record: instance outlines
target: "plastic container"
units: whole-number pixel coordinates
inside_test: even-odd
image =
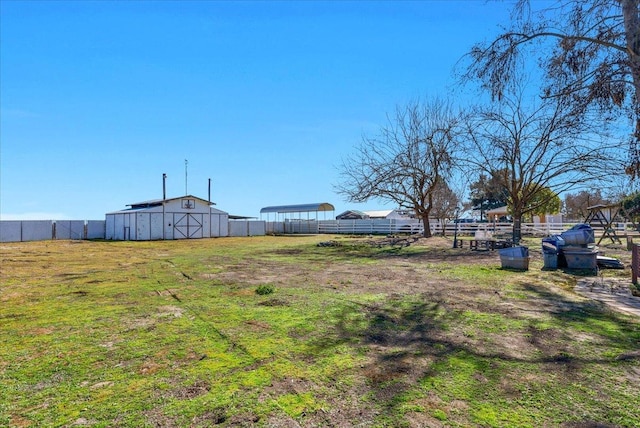
[[[501,267],[503,268],[522,270],[528,270],[529,264],[529,257],[514,257],[504,256],[500,256],[501,263]]]
[[[583,224],[578,224],[571,229],[561,233],[561,236],[564,241],[565,245],[586,245],[595,242],[595,237],[593,229],[589,225]]]
[[[517,247],[513,247],[501,249],[498,250],[501,258],[505,257],[518,258],[523,258],[527,257],[528,259],[529,254],[528,247],[520,246]]]
[[[597,263],[599,268],[618,269],[624,269],[624,264],[619,260],[614,258],[597,255]]]
[[[569,230],[576,230],[591,229],[591,227],[589,224],[583,223],[579,223],[575,225]]]
[[[563,253],[566,260],[567,268],[572,269],[591,269],[596,270],[598,266],[597,263],[597,259],[598,251],[587,249],[565,249]]]
[[[562,236],[558,235],[552,235],[552,236],[545,238],[542,239],[543,247],[545,243],[553,246],[558,250],[559,250],[566,245],[566,244]]]
[[[501,249],[498,250],[500,255],[501,264],[502,268],[506,268],[522,270],[528,270],[529,262],[529,254],[528,247],[519,246],[517,247],[513,247]]]
[[[544,269],[557,269],[558,267],[558,257],[557,253],[543,252]]]

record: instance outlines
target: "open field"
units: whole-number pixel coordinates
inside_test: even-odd
[[[0,245],[0,426],[190,427],[227,426],[360,426],[631,427],[640,425],[640,319],[620,313],[574,293],[575,275],[541,270],[540,239],[531,242],[533,258],[528,272],[501,270],[498,253],[451,249],[451,241],[443,238],[421,240],[408,247],[378,245],[371,239],[322,235],[143,242],[49,241]],[[613,247],[606,252],[629,264],[630,253]],[[605,277],[631,276],[627,270],[603,272]],[[320,241],[336,245],[317,246]]]

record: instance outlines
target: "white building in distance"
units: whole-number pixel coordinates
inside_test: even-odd
[[[106,213],[105,238],[109,240],[165,240],[206,238],[228,236],[229,232],[229,215],[225,212],[212,207],[212,202],[190,195],[180,197],[145,201],[127,205],[128,209]]]

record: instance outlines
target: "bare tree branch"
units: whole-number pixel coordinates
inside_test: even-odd
[[[561,98],[538,99],[536,103],[524,105],[522,95],[518,97],[505,97],[502,103],[476,109],[465,123],[467,127],[464,163],[468,165],[467,169],[477,171],[495,179],[506,192],[514,220],[514,239],[518,240],[520,236],[519,225],[523,216],[548,203],[549,195],[557,195],[589,182],[595,182],[622,170],[624,151],[619,140],[610,138],[573,108],[570,102]]]
[[[475,45],[468,54],[471,63],[462,77],[466,80],[479,79],[495,100],[500,100],[518,85],[519,70],[526,64],[537,58],[547,80],[540,92],[546,97],[570,97],[576,109],[586,115],[596,109],[604,120],[611,120],[615,115],[629,118],[627,173],[633,178],[640,176],[640,2],[636,0],[559,0],[555,5],[533,13],[531,9],[536,3],[525,0],[519,0],[513,9],[511,26],[490,43]]]
[[[454,159],[453,153],[458,145],[458,136],[459,116],[454,113],[448,103],[437,99],[427,102],[414,101],[404,106],[397,106],[394,117],[388,117],[388,124],[380,129],[379,135],[375,137],[364,136],[354,154],[343,160],[340,166],[340,183],[334,187],[338,193],[344,195],[350,202],[363,202],[373,198],[395,202],[400,207],[411,209],[423,220],[425,237],[431,235],[429,217],[434,205],[433,196],[438,187],[444,184],[451,175]]]

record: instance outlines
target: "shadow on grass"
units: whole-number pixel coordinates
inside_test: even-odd
[[[433,262],[446,262],[472,260],[493,260],[499,263],[499,255],[497,251],[473,251],[469,249],[420,246],[410,246],[386,244],[380,244],[376,241],[369,242],[340,243],[336,245],[315,246],[315,248],[284,249],[272,251],[276,253],[281,252],[285,253],[295,251],[299,254],[310,256],[319,260],[326,259],[330,261],[355,261],[359,259],[366,260],[382,260],[392,258],[424,259]]]
[[[348,300],[334,320],[332,332],[314,341],[313,346],[318,354],[330,352],[338,346],[349,345],[357,349],[365,349],[368,362],[362,366],[361,374],[367,381],[371,396],[388,414],[400,413],[406,396],[412,396],[420,385],[429,384],[430,380],[445,377],[456,378],[467,369],[471,370],[470,377],[451,389],[465,389],[461,396],[481,397],[497,393],[501,399],[511,399],[508,392],[488,391],[487,385],[504,387],[503,375],[519,381],[522,367],[539,379],[549,379],[549,373],[553,372],[559,394],[594,366],[615,368],[621,373],[620,365],[628,364],[636,368],[640,361],[640,331],[638,323],[627,317],[611,312],[597,302],[576,302],[542,287],[524,285],[524,289],[532,301],[529,311],[503,310],[504,301],[482,308],[485,314],[496,314],[517,326],[498,334],[480,331],[470,337],[465,337],[464,330],[470,323],[468,316],[471,306],[465,310],[456,305],[450,294],[435,291],[424,295],[389,299],[381,304],[364,304]],[[593,344],[580,342],[577,337],[588,335]],[[457,361],[461,368],[457,368],[451,361]],[[618,354],[610,353],[608,349],[615,349]],[[513,349],[514,343],[523,349]],[[590,385],[597,389],[601,385]]]

